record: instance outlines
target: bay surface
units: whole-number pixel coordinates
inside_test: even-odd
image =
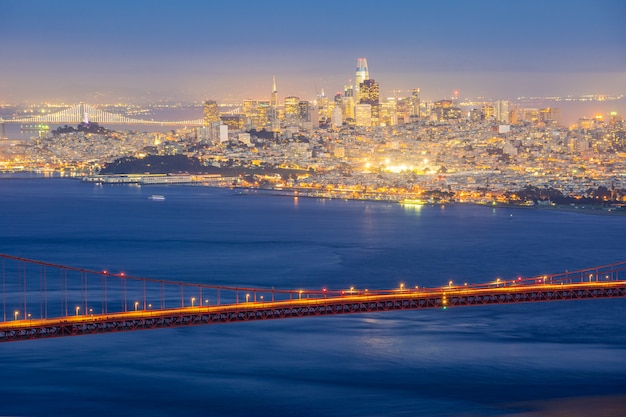
[[[594,300],[298,319],[159,330],[0,344],[0,415],[32,416],[229,415],[473,416],[536,415],[546,409],[566,409],[574,400],[594,405],[594,415],[601,415],[602,408],[621,409],[626,391],[626,300]],[[625,260],[626,217],[548,211],[467,206],[426,206],[416,209],[388,203],[279,197],[267,194],[200,187],[143,186],[99,186],[74,180],[5,175],[0,177],[0,253],[97,270],[121,271],[138,276],[222,285],[287,288],[385,288],[445,285],[449,282],[482,282],[571,270]],[[148,200],[151,194],[164,194],[165,201]]]

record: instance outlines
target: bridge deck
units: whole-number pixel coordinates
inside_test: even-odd
[[[370,292],[365,291],[355,294],[326,296],[321,293],[318,297],[276,301],[247,302],[214,306],[198,306],[167,309],[148,309],[116,313],[66,316],[57,318],[16,320],[0,323],[0,342],[106,333],[150,329],[262,320],[345,314],[368,313],[397,310],[409,310],[502,304],[626,297],[626,279],[604,282],[590,282],[547,284],[523,284],[482,288],[462,287],[427,288],[418,290],[406,289]]]

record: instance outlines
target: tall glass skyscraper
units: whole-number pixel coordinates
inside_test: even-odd
[[[278,106],[278,94],[277,90],[275,77],[273,77],[273,84],[270,102],[270,105],[274,107]]]
[[[356,92],[358,93],[359,88],[360,84],[369,79],[369,74],[367,62],[366,58],[358,58],[356,71],[356,75],[355,82]]]

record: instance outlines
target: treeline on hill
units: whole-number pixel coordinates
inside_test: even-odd
[[[51,131],[54,136],[61,134],[68,133],[80,132],[98,134],[108,134],[114,131],[105,128],[97,124],[99,123],[89,122],[91,123],[79,123],[75,129],[73,126],[65,125]]]
[[[588,189],[585,196],[575,196],[565,195],[559,190],[549,187],[540,188],[535,186],[528,185],[522,189],[506,193],[507,198],[511,201],[520,201],[518,202],[532,201],[536,203],[540,201],[549,201],[558,204],[569,204],[573,203],[582,204],[605,204],[614,203],[626,195],[626,190],[611,190],[604,186]]]
[[[258,168],[234,166],[227,163],[221,167],[203,165],[199,159],[178,154],[176,155],[158,155],[150,154],[143,158],[131,157],[122,157],[108,164],[100,170],[100,174],[107,175],[116,174],[220,174],[223,176],[237,176],[241,175],[253,177],[255,175],[264,175],[279,174],[283,179],[294,178],[303,171],[299,170],[283,168],[272,166],[256,167]]]
[[[192,173],[196,174],[207,173],[216,173],[215,167],[208,167],[203,165],[197,158],[189,157],[182,155],[148,155],[144,158],[130,157],[126,157],[120,158],[106,165],[100,172],[102,174],[150,174],[173,173]]]

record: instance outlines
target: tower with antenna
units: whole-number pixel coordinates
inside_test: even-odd
[[[276,84],[275,76],[273,76],[273,83],[271,97],[270,102],[270,106],[276,107],[277,106],[278,106],[278,95]]]

